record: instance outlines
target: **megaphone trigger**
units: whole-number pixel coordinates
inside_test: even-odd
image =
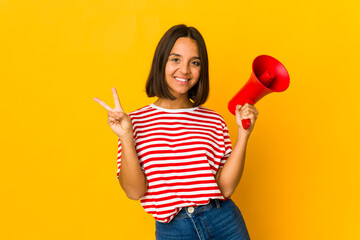
[[[242,119],[242,125],[245,130],[247,130],[251,125],[251,120],[249,119]]]

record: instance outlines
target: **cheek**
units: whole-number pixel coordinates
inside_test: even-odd
[[[168,75],[170,71],[169,68],[168,63],[165,68],[165,75]]]
[[[193,73],[194,78],[199,79],[200,75],[200,69],[198,68],[196,69],[194,69],[192,73]]]
[[[165,70],[165,74],[169,75],[173,74],[176,70],[176,67],[170,64],[166,64]]]

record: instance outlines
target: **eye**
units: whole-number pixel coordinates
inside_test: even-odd
[[[171,61],[176,62],[180,61],[179,60],[178,58],[172,58]]]
[[[192,64],[196,66],[200,66],[200,62],[197,61],[193,61]]]

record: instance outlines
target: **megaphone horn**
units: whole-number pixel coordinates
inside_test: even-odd
[[[228,106],[229,111],[235,116],[236,105],[244,105],[245,103],[254,104],[267,94],[274,92],[280,92],[284,91],[289,87],[290,81],[289,75],[285,67],[276,59],[270,56],[266,55],[260,55],[254,59],[252,66],[252,72],[250,77],[246,84],[242,87],[238,93],[229,101]],[[243,119],[242,122],[244,129],[248,129],[251,124],[250,119]]]

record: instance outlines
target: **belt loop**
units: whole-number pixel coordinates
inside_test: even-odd
[[[219,199],[215,199],[216,206],[219,210],[220,208],[220,204]]]

